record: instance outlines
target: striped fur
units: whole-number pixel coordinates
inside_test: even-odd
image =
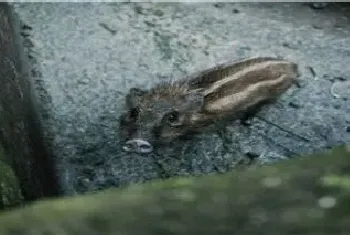
[[[150,130],[158,129],[158,138],[168,143],[178,137],[190,132],[200,131],[207,126],[221,118],[231,116],[235,119],[239,119],[243,114],[256,108],[261,104],[274,101],[289,88],[296,80],[299,75],[297,64],[282,59],[267,57],[259,57],[238,61],[225,63],[218,66],[201,71],[186,77],[178,81],[173,81],[169,83],[162,83],[147,91],[143,91],[143,95],[139,96],[137,101],[132,102],[128,102],[128,110],[135,108],[139,109],[137,121],[133,122],[128,122],[123,119],[126,126],[121,127],[123,133],[128,133],[126,139],[135,138],[150,140],[156,139]],[[179,119],[176,125],[171,125],[164,122],[164,117],[173,111],[179,112]],[[186,100],[189,94],[197,94],[198,97],[202,96],[202,100],[196,103]],[[131,103],[135,103],[131,108]],[[134,132],[130,133],[131,128]],[[189,102],[188,106],[184,105]]]
[[[207,83],[206,87],[202,87],[205,98],[205,104],[203,107],[203,111],[207,113],[218,113],[228,111],[243,111],[265,100],[274,100],[291,86],[295,81],[298,76],[298,68],[296,64],[284,60],[280,60],[272,58],[255,58],[246,60],[233,64],[222,67],[218,70],[213,71],[210,77],[215,82],[211,83]]]

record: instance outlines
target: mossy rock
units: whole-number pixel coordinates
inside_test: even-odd
[[[0,145],[0,210],[9,208],[20,205],[22,201],[22,196],[20,186],[18,182],[18,180],[10,166],[3,162],[3,156],[4,154]]]
[[[5,235],[37,235],[52,234],[98,235],[173,234],[268,234],[272,235],[289,234],[349,234],[350,228],[350,148],[338,148],[328,153],[285,161],[281,163],[247,170],[240,170],[220,175],[172,179],[137,185],[122,189],[113,189],[94,194],[54,200],[41,201],[25,208],[3,213],[0,217],[0,234]]]
[[[44,196],[56,196],[60,194],[59,184],[55,172],[55,167],[51,153],[46,147],[44,143],[42,132],[43,131],[37,108],[37,101],[32,92],[33,89],[30,76],[32,65],[24,52],[24,38],[21,37],[22,29],[22,25],[18,17],[11,4],[0,2],[0,109],[0,144],[6,151],[3,161],[10,165],[16,176],[18,177],[24,198],[28,201],[32,201]]]

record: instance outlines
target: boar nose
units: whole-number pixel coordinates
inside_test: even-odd
[[[148,153],[149,153],[153,151],[153,148],[151,144],[147,141],[140,139],[133,139],[128,141],[127,141],[123,147],[123,150],[127,152]]]

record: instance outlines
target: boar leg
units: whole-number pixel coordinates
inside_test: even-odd
[[[276,100],[274,99],[272,100],[264,100],[246,110],[242,115],[242,116],[240,119],[240,123],[245,126],[248,126],[252,125],[249,123],[250,120],[256,116],[256,114],[260,112],[264,106],[266,106],[273,103]]]

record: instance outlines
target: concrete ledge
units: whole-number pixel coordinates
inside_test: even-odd
[[[350,152],[344,148],[339,148],[327,154],[319,154],[302,159],[296,159],[270,166],[224,174],[199,177],[190,177],[167,180],[133,186],[122,190],[107,190],[96,194],[38,202],[26,208],[5,213],[0,216],[0,235],[35,235],[44,234],[57,235],[64,234],[87,235],[112,235],[123,234],[128,235],[151,234],[155,235],[166,234],[176,234],[180,235],[197,234],[207,235],[218,234],[240,234],[244,235],[265,234],[323,234],[327,235],[340,234],[348,234],[350,230],[349,218],[350,182],[349,174],[350,160]]]
[[[31,87],[28,74],[28,66],[22,53],[22,42],[19,34],[20,24],[8,3],[0,3],[0,44],[0,77],[1,81],[0,92],[0,144],[3,148],[4,152],[4,161],[12,167],[20,182],[24,198],[28,200],[33,200],[41,197],[56,196],[59,192],[56,177],[53,168],[53,163],[49,153],[46,150],[42,142],[41,128],[35,108],[35,104],[32,99],[31,92]]]

